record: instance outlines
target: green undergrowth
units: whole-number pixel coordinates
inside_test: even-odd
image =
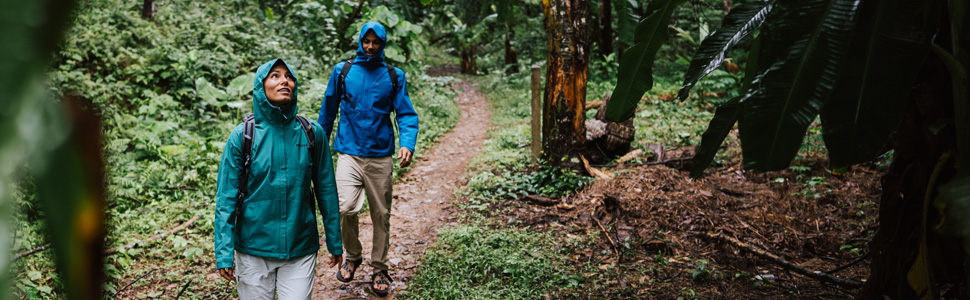
[[[540,299],[551,291],[566,287],[576,287],[582,279],[564,272],[564,260],[557,254],[557,241],[543,233],[532,232],[527,228],[511,226],[501,227],[477,222],[440,229],[438,241],[427,250],[424,262],[416,273],[406,293],[407,299]]]
[[[157,2],[153,21],[141,18],[141,1],[81,1],[61,49],[57,52],[47,76],[50,88],[59,95],[78,97],[85,106],[101,116],[107,188],[107,248],[117,249],[167,231],[197,216],[201,216],[189,228],[152,243],[118,252],[106,258],[104,292],[110,296],[124,289],[118,298],[174,297],[189,282],[182,295],[186,299],[211,297],[221,298],[231,292],[223,279],[207,277],[215,272],[212,216],[215,204],[216,177],[223,150],[230,131],[241,122],[244,114],[252,111],[251,90],[255,67],[275,57],[284,58],[294,69],[299,82],[299,114],[315,121],[332,66],[354,49],[337,49],[333,39],[343,7],[327,8],[312,2],[293,3],[285,20],[260,10],[258,2],[236,0],[217,2]],[[459,118],[449,77],[436,78],[423,75],[427,66],[419,59],[415,45],[427,44],[416,28],[384,8],[365,8],[363,18],[382,20],[375,13],[399,23],[388,35],[406,41],[413,56],[408,62],[392,61],[406,72],[410,97],[421,118],[416,154],[419,158],[443,133],[451,129]],[[17,298],[37,299],[63,298],[62,281],[54,270],[52,252],[47,249],[11,262],[12,288]],[[29,250],[48,243],[45,231],[45,209],[35,201],[33,180],[26,176],[13,187],[17,206],[12,252]]]
[[[443,228],[438,232],[439,238],[429,249],[407,290],[401,295],[411,299],[535,299],[554,294],[561,289],[576,289],[584,280],[569,267],[558,238],[549,233],[535,232],[514,219],[506,220],[490,213],[487,205],[514,201],[522,195],[537,195],[556,198],[575,191],[587,183],[588,179],[571,170],[531,165],[529,147],[531,140],[529,121],[531,113],[528,73],[521,73],[510,76],[493,75],[463,79],[476,82],[488,101],[492,112],[491,128],[482,151],[471,163],[468,171],[469,183],[456,192],[464,199],[455,203],[460,209],[461,224]],[[571,243],[584,244],[591,239],[577,236]]]
[[[590,179],[569,170],[532,164],[530,159],[531,127],[530,87],[528,74],[524,73],[508,76],[494,73],[487,76],[466,78],[477,83],[489,102],[492,113],[491,127],[481,153],[472,161],[466,174],[469,182],[456,192],[459,197],[455,204],[460,210],[461,225],[443,228],[439,233],[439,240],[429,248],[405,295],[414,299],[535,299],[548,295],[553,298],[568,298],[594,294],[608,295],[615,276],[608,275],[619,271],[603,270],[596,260],[575,261],[576,257],[594,256],[599,237],[596,233],[572,235],[534,229],[509,216],[510,202],[524,195],[535,195],[556,198],[576,192],[589,183]],[[666,148],[696,145],[711,115],[705,108],[704,102],[685,103],[651,100],[643,102],[634,122],[638,132],[633,147],[646,149],[650,143],[664,144]],[[588,101],[602,99],[594,95],[612,90],[612,83],[603,80],[590,83]],[[515,273],[536,270],[530,277],[517,279]],[[615,62],[602,65],[606,70],[615,69]],[[536,244],[552,243],[561,247],[543,247]],[[677,90],[665,86],[662,90]],[[587,114],[594,115],[595,109]]]

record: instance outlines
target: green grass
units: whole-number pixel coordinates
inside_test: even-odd
[[[542,233],[533,232],[525,228],[514,227],[496,228],[479,223],[448,227],[439,231],[439,240],[427,250],[424,262],[418,269],[405,295],[410,299],[540,299],[550,290],[554,291],[564,287],[576,287],[582,279],[574,276],[563,275],[563,259],[556,255],[555,240]]]

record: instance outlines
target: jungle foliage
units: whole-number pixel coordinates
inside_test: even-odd
[[[50,62],[46,87],[56,98],[77,99],[84,109],[100,117],[107,206],[107,248],[114,249],[171,229],[194,216],[202,216],[188,234],[161,241],[167,246],[126,249],[106,257],[104,292],[111,296],[126,283],[120,279],[136,277],[157,267],[169,269],[164,276],[179,276],[179,266],[209,270],[212,253],[212,231],[211,216],[218,164],[228,134],[251,109],[252,74],[259,64],[276,57],[285,58],[294,68],[300,81],[300,114],[315,120],[331,69],[337,61],[354,57],[358,27],[369,19],[388,25],[390,42],[386,51],[388,61],[406,71],[411,98],[422,119],[422,130],[418,139],[418,155],[455,124],[459,115],[449,85],[450,77],[429,77],[422,71],[428,66],[418,59],[427,48],[427,30],[385,6],[364,4],[355,18],[348,15],[359,3],[341,0],[322,3],[311,1],[290,1],[285,5],[261,6],[264,1],[156,2],[152,20],[141,17],[141,1],[81,1],[67,19],[70,23]],[[62,224],[56,218],[73,209],[39,202],[38,194],[64,183],[28,175],[41,164],[17,164],[11,209],[17,217],[14,229],[13,252],[29,250],[52,241],[47,232]],[[13,286],[16,296],[30,298],[64,298],[65,275],[55,272],[50,250],[16,260]],[[203,272],[188,274],[185,280],[208,283]],[[204,288],[186,290],[184,296],[190,297]],[[98,137],[81,143],[99,145]],[[46,138],[39,131],[29,139]],[[36,120],[17,118],[22,123]]]

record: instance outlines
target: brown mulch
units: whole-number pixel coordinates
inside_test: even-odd
[[[856,166],[844,177],[832,176],[824,167],[828,162],[821,159],[794,162],[793,165],[815,166],[809,171],[796,172],[789,170],[757,174],[743,171],[736,165],[710,169],[703,178],[691,179],[688,172],[663,165],[619,166],[607,170],[619,175],[612,179],[595,181],[577,193],[563,198],[559,206],[540,206],[526,201],[510,201],[502,212],[513,215],[535,230],[551,232],[563,238],[592,233],[601,237],[596,244],[569,249],[571,262],[578,269],[596,267],[595,272],[584,273],[588,281],[582,288],[564,293],[561,298],[626,298],[691,299],[783,298],[842,299],[855,295],[854,289],[814,280],[787,270],[778,265],[724,241],[704,238],[708,231],[735,238],[813,271],[829,272],[835,276],[863,282],[868,276],[867,242],[876,230],[881,169],[875,164]],[[673,149],[665,151],[668,158],[689,157],[692,149]],[[818,183],[812,188],[807,182],[813,176]]]

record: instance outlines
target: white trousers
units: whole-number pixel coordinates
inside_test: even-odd
[[[254,256],[236,251],[234,256],[236,281],[239,298],[244,300],[255,299],[275,300],[277,295],[280,300],[310,299],[315,276],[316,253],[287,260]]]

